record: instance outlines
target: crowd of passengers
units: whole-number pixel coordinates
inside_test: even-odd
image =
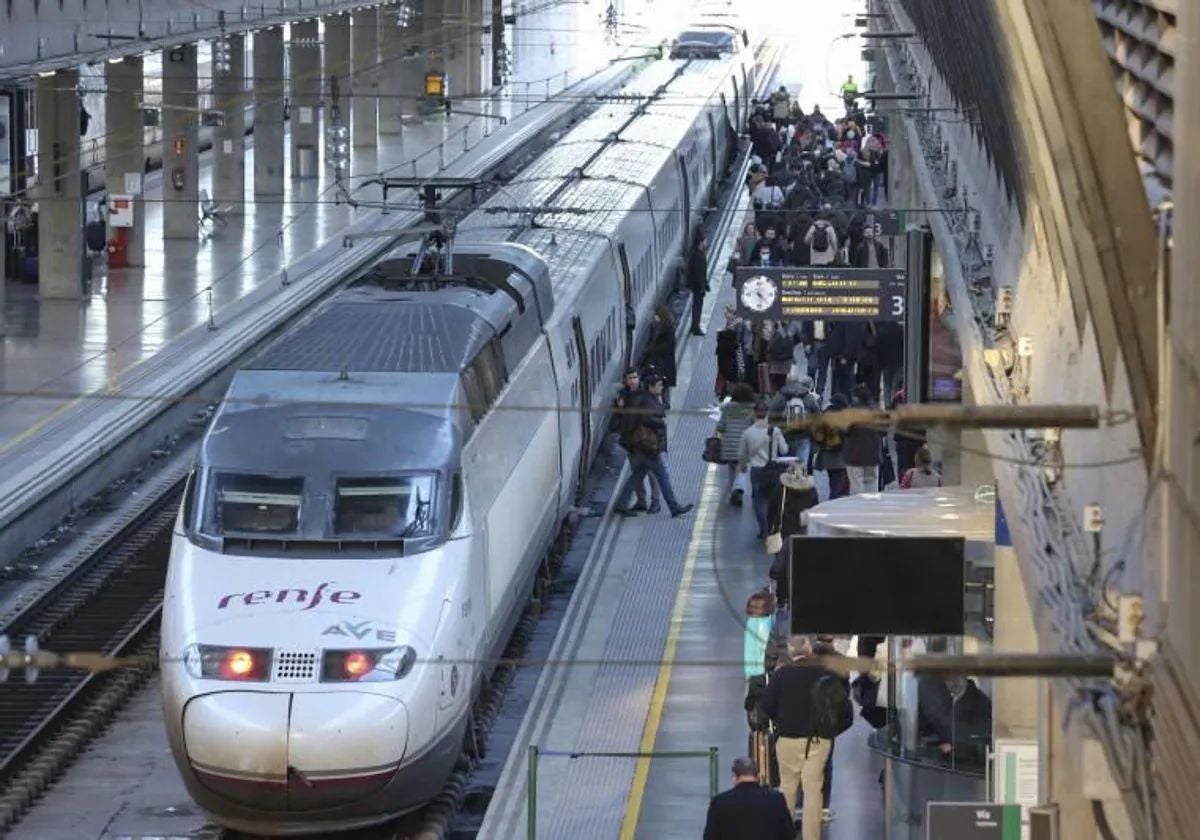
[[[853,722],[854,703],[872,726],[883,727],[890,715],[878,676],[860,675],[852,685],[844,675],[803,661],[813,656],[843,655],[851,646],[829,637],[787,637],[790,536],[804,532],[804,512],[822,501],[812,473],[825,472],[829,498],[884,489],[941,486],[941,477],[920,432],[897,433],[890,442],[879,429],[855,426],[842,433],[825,426],[805,427],[796,422],[852,407],[895,407],[903,402],[903,330],[896,322],[746,322],[729,306],[716,339],[715,428],[705,447],[704,460],[726,465],[728,505],[742,506],[749,495],[766,552],[774,555],[769,584],[747,602],[744,650],[749,754],[733,762],[734,787],[710,803],[705,840],[725,838],[794,838],[799,827],[804,840],[820,840],[822,824],[834,818],[829,806],[835,741]],[[754,113],[750,126],[753,160],[747,183],[755,219],[745,226],[728,269],[732,273],[739,265],[888,267],[892,256],[867,222],[872,210],[886,201],[888,139],[878,130],[869,131],[851,78],[844,87],[847,116],[830,122],[818,107],[806,115],[783,86]],[[624,517],[661,511],[681,517],[694,507],[676,497],[665,462],[670,391],[675,386],[676,328],[670,309],[657,311],[644,365],[627,370],[615,404],[610,439],[628,455],[632,474],[618,493],[615,511]],[[962,734],[990,729],[990,703],[972,681],[920,677],[922,731],[944,756],[978,746]],[[700,335],[703,297],[709,291],[707,242],[702,233],[695,239],[687,265],[687,287],[692,292],[691,332]],[[853,639],[858,656],[870,658],[884,651],[881,636]]]

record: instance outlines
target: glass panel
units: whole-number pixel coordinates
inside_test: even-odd
[[[412,537],[431,534],[433,524],[431,515],[435,476],[428,474],[396,477],[361,478],[341,479],[337,482],[334,530],[338,536]]]
[[[297,530],[303,491],[303,478],[280,478],[257,475],[224,474],[217,474],[211,488],[204,531],[217,537],[235,534],[262,534],[279,535],[294,534]]]

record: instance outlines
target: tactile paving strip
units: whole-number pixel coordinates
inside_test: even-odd
[[[699,510],[674,520],[663,514],[652,517],[652,526],[644,529],[637,545],[637,558],[611,622],[613,629],[602,654],[606,664],[598,667],[594,689],[573,749],[582,752],[623,752],[638,751],[659,668],[641,663],[657,662],[663,653],[672,611]],[[611,838],[619,835],[634,768],[633,759],[593,758],[569,763],[564,770],[560,793],[552,814],[542,816],[539,835],[549,838]],[[711,432],[711,422],[702,415],[684,415],[668,440],[668,470],[679,501],[697,503],[708,465],[700,457],[705,439]],[[712,404],[712,385],[715,375],[714,334],[710,333],[700,350],[685,398],[673,395],[673,407],[694,411]],[[546,744],[560,750],[568,745]]]

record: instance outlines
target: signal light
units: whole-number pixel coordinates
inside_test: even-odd
[[[360,651],[356,651],[347,654],[343,661],[343,670],[347,678],[352,679],[356,679],[362,676],[372,669],[373,665],[372,659],[365,653]]]
[[[255,665],[253,654],[245,650],[233,650],[228,653],[223,664],[223,670],[228,677],[235,679],[244,679],[254,671]]]
[[[327,650],[323,652],[321,682],[381,682],[401,679],[409,673],[416,661],[416,651],[407,645],[393,648],[348,650]]]
[[[263,682],[269,679],[272,660],[272,649],[199,645],[191,645],[184,651],[184,664],[189,673],[196,678],[241,681]]]

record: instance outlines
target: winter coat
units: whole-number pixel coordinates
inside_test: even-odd
[[[716,340],[716,351],[718,371],[727,384],[751,381],[753,376],[751,360],[747,356],[740,331],[736,329],[726,329],[718,332]]]
[[[791,400],[798,398],[803,400],[807,415],[811,418],[821,413],[820,399],[808,389],[795,382],[787,382],[768,403],[768,416],[771,422],[780,424],[788,438],[798,439],[811,437],[811,433],[806,430],[790,431],[783,427],[787,414],[787,407]]]
[[[789,94],[781,91],[776,91],[771,94],[770,100],[772,108],[772,117],[777,120],[787,119],[790,113],[791,103]]]
[[[817,221],[809,230],[803,240],[810,248],[812,264],[817,266],[833,264],[838,246],[838,237],[833,225],[826,221]],[[814,241],[818,228],[824,228],[827,240],[827,248],[822,251],[815,246]]]
[[[900,323],[892,322],[878,322],[876,326],[877,335],[876,348],[879,363],[882,368],[898,368],[904,365],[904,329]]]
[[[709,290],[708,275],[708,263],[706,253],[698,247],[693,247],[689,254],[687,266],[687,289],[696,294],[703,294]]]
[[[721,417],[717,425],[716,430],[721,440],[721,459],[723,463],[737,463],[739,459],[741,438],[744,431],[754,423],[754,404],[740,403],[731,401],[721,405]]]
[[[744,634],[744,674],[747,679],[756,676],[764,675],[766,671],[766,651],[773,627],[774,621],[773,616],[752,616],[746,618]]]
[[[882,433],[875,429],[864,426],[853,426],[846,431],[843,453],[846,466],[863,467],[878,466],[882,459]]]
[[[854,266],[860,268],[872,268],[887,267],[889,262],[887,247],[877,240],[868,240],[864,239],[854,248],[852,261]]]
[[[930,468],[928,472],[920,468],[914,467],[905,471],[902,475],[899,483],[901,489],[928,488],[942,486],[942,477],[936,469]]]
[[[632,428],[645,427],[654,432],[658,439],[660,451],[664,454],[667,450],[666,408],[660,399],[646,391],[637,391],[629,402],[629,407],[635,411]]]
[[[860,322],[843,321],[845,322],[832,322],[827,325],[827,337],[826,348],[832,360],[843,357],[852,362],[857,361],[865,344],[867,332],[866,325]]]
[[[675,387],[677,373],[675,356],[676,344],[676,339],[673,325],[657,319],[653,326],[650,342],[646,354],[646,361],[664,380],[668,387]]]

